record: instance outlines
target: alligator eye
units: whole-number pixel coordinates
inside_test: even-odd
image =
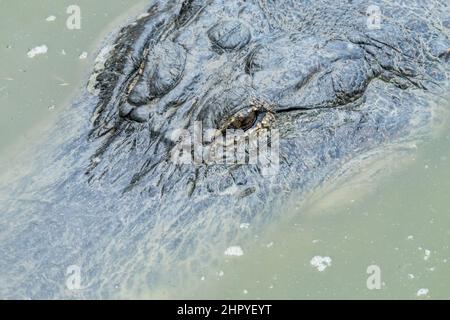
[[[257,119],[257,111],[250,111],[249,113],[245,114],[241,114],[234,117],[229,124],[227,128],[228,129],[238,130],[238,129],[246,131],[253,127]]]

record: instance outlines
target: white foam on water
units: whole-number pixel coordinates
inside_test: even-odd
[[[88,53],[86,52],[82,52],[82,53],[79,57],[80,60],[86,59],[88,57]]]
[[[318,268],[316,269],[320,272],[324,271],[327,267],[331,266],[332,260],[330,257],[326,256],[326,257],[319,256],[315,256],[311,259],[310,263],[313,267]]]
[[[241,223],[240,225],[240,229],[248,229],[250,225],[249,223]]]
[[[52,22],[56,20],[56,17],[53,15],[51,15],[47,17],[46,20],[48,22]]]
[[[426,249],[425,252],[424,260],[426,260],[424,261],[428,260],[431,254],[431,251]]]
[[[228,256],[242,256],[244,254],[242,248],[239,246],[230,246],[232,247],[228,247],[225,251],[224,254]]]
[[[416,295],[419,297],[427,296],[429,293],[429,289],[425,288],[422,288],[418,290]]]
[[[27,55],[29,58],[33,58],[37,55],[43,54],[47,53],[48,49],[49,48],[45,45],[41,45],[31,49],[31,50],[28,51]]]

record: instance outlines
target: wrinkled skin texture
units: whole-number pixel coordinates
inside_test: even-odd
[[[115,38],[104,63],[96,67],[90,82],[91,93],[86,93],[60,122],[56,132],[64,132],[65,139],[50,152],[37,156],[36,171],[1,188],[7,199],[2,202],[2,220],[15,222],[1,227],[0,297],[39,298],[72,297],[142,297],[159,287],[182,287],[186,275],[198,275],[216,262],[228,246],[247,243],[239,224],[250,223],[259,229],[276,218],[286,200],[293,197],[299,201],[309,192],[330,181],[350,161],[366,157],[388,146],[426,138],[431,130],[434,114],[429,98],[444,93],[448,83],[450,9],[446,1],[371,1],[159,1],[151,5],[147,13],[121,29]],[[203,128],[224,129],[234,116],[256,109],[245,135],[263,130],[259,124],[270,114],[266,130],[278,130],[280,137],[280,164],[277,174],[265,176],[258,165],[181,165],[171,162],[171,152],[176,146],[172,133],[178,129],[191,130],[195,121],[201,121]],[[85,290],[66,291],[66,268],[71,265],[81,266]],[[378,4],[383,14],[381,29],[368,29],[366,11],[370,4]]]

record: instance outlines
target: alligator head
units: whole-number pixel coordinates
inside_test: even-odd
[[[89,159],[81,157],[89,184],[84,181],[61,183],[52,195],[55,205],[45,212],[67,212],[64,224],[52,222],[55,214],[42,219],[41,236],[59,234],[66,241],[53,252],[60,262],[82,265],[92,283],[87,296],[111,296],[117,286],[147,289],[159,281],[173,281],[180,272],[200,270],[229,246],[236,245],[244,236],[239,227],[242,222],[259,225],[277,215],[288,197],[300,199],[309,191],[338,175],[349,161],[363,158],[399,141],[414,141],[429,134],[434,114],[428,98],[443,91],[448,82],[449,34],[448,6],[441,1],[397,1],[255,1],[222,0],[210,1],[185,0],[181,1],[157,1],[145,14],[120,30],[113,44],[102,50],[89,85],[96,95],[90,139]],[[254,162],[250,161],[255,140],[258,150],[266,144],[268,152]],[[233,151],[241,150],[242,158],[227,162],[226,151],[231,147]],[[33,229],[25,229],[19,238],[32,240]],[[47,280],[60,273],[42,268]],[[37,252],[23,249],[24,258]],[[231,140],[227,139],[229,132],[237,133]],[[72,230],[83,230],[82,236]]]
[[[344,161],[399,138],[416,137],[431,123],[432,111],[420,97],[423,92],[439,86],[447,77],[443,67],[449,56],[448,30],[442,24],[445,19],[445,5],[432,5],[437,25],[417,16],[411,8],[379,1],[378,6],[368,6],[365,1],[337,4],[323,0],[320,5],[307,3],[260,1],[241,3],[237,1],[170,1],[154,4],[147,13],[121,31],[94,83],[99,95],[90,139],[103,141],[96,153],[88,173],[91,182],[113,184],[125,191],[136,188],[161,198],[183,189],[192,200],[202,196],[226,194],[239,199],[250,195],[312,188],[319,184]],[[217,152],[217,137],[231,129],[237,130],[239,138],[232,145],[243,150],[242,164],[235,159],[224,164],[208,161],[212,149]],[[269,136],[265,141],[276,158],[254,163],[248,163],[252,138]],[[184,148],[184,165],[173,159],[180,146],[180,131],[205,148]],[[276,164],[278,173],[267,180],[263,165]],[[371,11],[378,8],[380,16],[374,18]],[[231,141],[225,139],[225,148]]]
[[[182,260],[188,260],[194,248],[207,257],[212,248],[204,243],[225,246],[232,243],[239,233],[239,223],[269,218],[287,195],[295,194],[299,198],[340,171],[345,163],[396,141],[415,140],[429,132],[434,112],[427,102],[426,92],[436,92],[448,76],[444,68],[449,55],[448,29],[444,26],[446,7],[436,2],[433,6],[434,21],[414,14],[414,6],[377,1],[378,7],[369,6],[366,1],[322,1],[318,2],[228,1],[191,1],[156,3],[147,13],[121,31],[102,70],[96,78],[99,101],[94,113],[94,126],[90,136],[93,141],[101,141],[88,172],[90,183],[102,188],[117,187],[125,193],[137,192],[152,203],[147,206],[162,219],[174,219],[156,250],[165,249]],[[241,145],[245,161],[249,159],[252,137],[270,137],[263,141],[277,158],[266,159],[266,163],[212,163],[205,160],[218,136],[229,129],[238,130],[240,138],[231,143],[237,151]],[[179,150],[179,137],[173,132],[184,132],[205,149],[184,148],[187,163],[177,163],[172,156]],[[373,8],[380,10],[379,25],[372,23]],[[265,175],[263,164],[276,164],[275,171]],[[187,221],[197,220],[203,223],[192,224]],[[211,237],[211,230],[215,230],[216,237]]]

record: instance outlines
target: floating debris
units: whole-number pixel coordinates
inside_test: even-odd
[[[88,53],[87,52],[83,52],[79,57],[80,60],[86,59],[88,55]]]
[[[46,20],[48,22],[52,22],[56,20],[56,17],[53,15],[51,15],[47,17]]]
[[[429,293],[429,289],[425,288],[422,288],[418,290],[416,295],[419,297],[427,296]]]
[[[228,256],[242,256],[244,254],[242,248],[239,246],[231,246],[225,250],[224,254]]]
[[[248,223],[241,223],[240,225],[240,229],[248,229],[250,226],[250,224]]]
[[[331,266],[332,261],[333,260],[329,257],[316,256],[311,259],[310,264],[314,267],[316,267],[319,272],[320,272],[324,271],[327,267]]]
[[[27,54],[29,58],[33,58],[37,55],[43,54],[47,53],[48,49],[49,48],[45,45],[41,45],[43,46],[38,46],[30,50]]]

